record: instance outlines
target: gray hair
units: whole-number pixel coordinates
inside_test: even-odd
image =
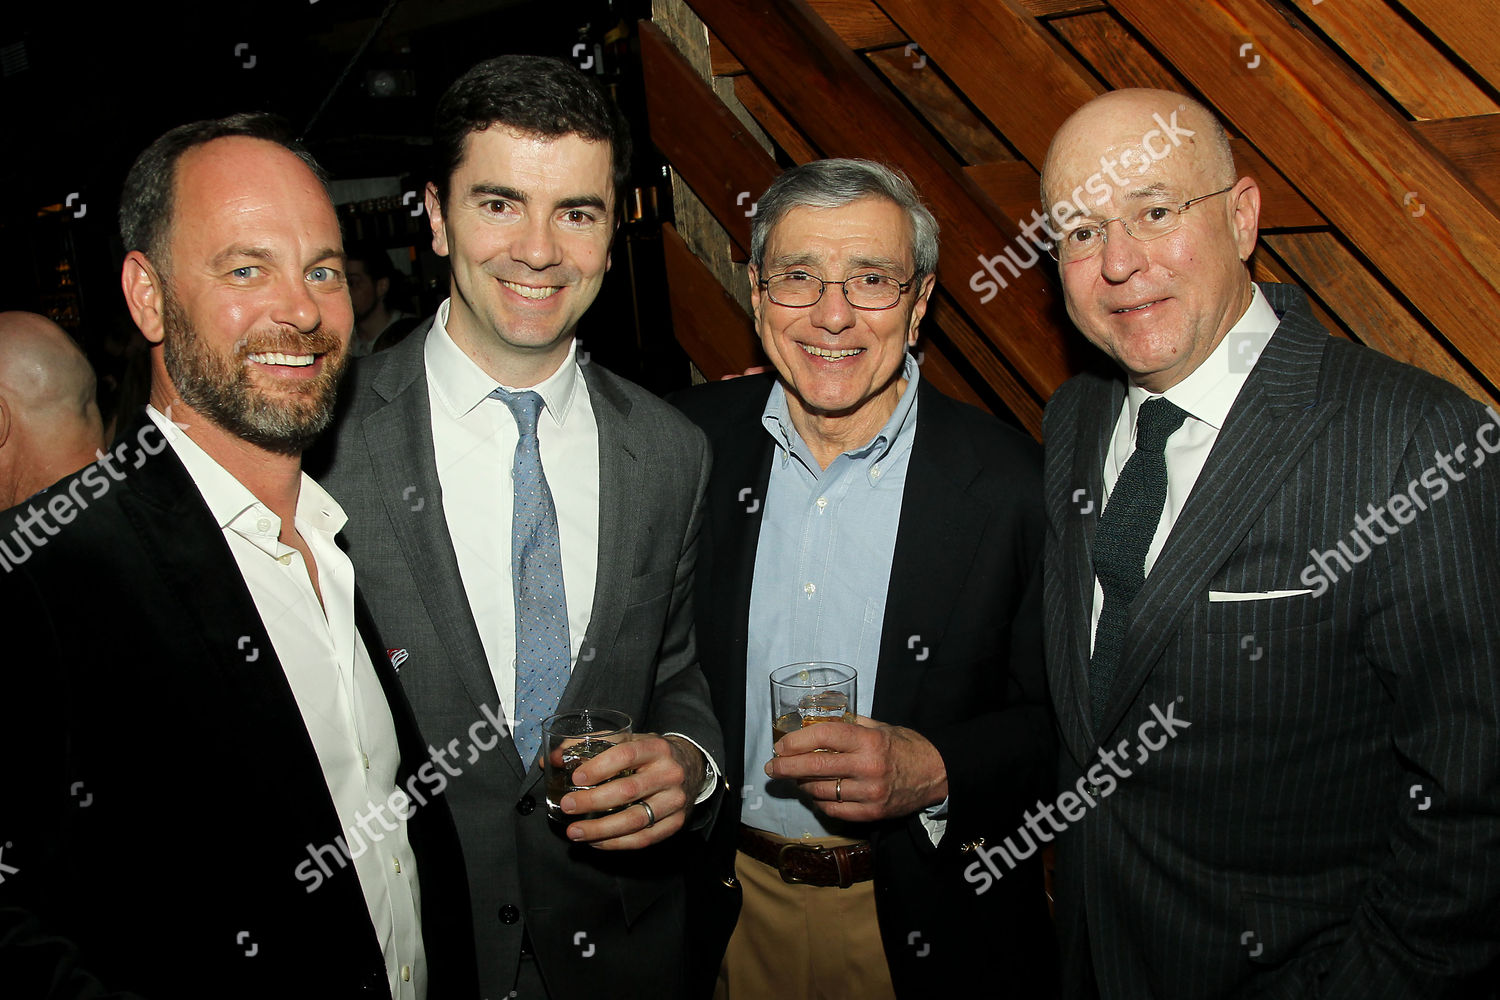
[[[910,222],[912,249],[915,269],[913,280],[919,281],[935,271],[938,260],[938,223],[920,199],[908,178],[898,170],[871,160],[840,158],[813,161],[787,170],[778,177],[761,197],[752,223],[750,260],[758,272],[763,270],[765,249],[770,233],[789,211],[798,207],[839,208],[866,197],[875,196],[891,201],[905,211]]]

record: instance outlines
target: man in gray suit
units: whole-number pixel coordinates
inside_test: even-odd
[[[435,251],[452,262],[451,296],[431,319],[395,348],[360,363],[350,388],[326,482],[350,514],[345,534],[373,613],[424,732],[451,777],[449,791],[470,881],[483,996],[591,996],[603,983],[625,995],[678,996],[682,990],[683,864],[702,836],[666,840],[710,821],[722,740],[697,659],[691,623],[693,571],[709,460],[703,433],[649,393],[575,357],[574,331],[607,271],[630,140],[618,113],[585,76],[555,59],[501,57],[474,66],[442,96],[435,129],[436,179],[425,189]],[[563,825],[547,819],[537,749],[543,715],[581,707],[618,709],[632,717],[637,735],[576,770],[575,783],[600,787],[563,796],[562,810],[581,818]]]
[[[1076,326],[1122,369],[1124,379],[1082,374],[1059,389],[1045,412],[1047,543],[1044,597],[1049,675],[1063,749],[1061,794],[1037,837],[1057,840],[1055,891],[1069,997],[1202,998],[1232,997],[1419,998],[1484,995],[1483,969],[1496,958],[1500,908],[1500,647],[1490,610],[1500,585],[1497,480],[1485,458],[1500,450],[1500,419],[1436,378],[1327,333],[1296,286],[1252,284],[1245,263],[1255,246],[1260,195],[1252,178],[1237,178],[1223,130],[1205,108],[1175,93],[1131,90],[1098,97],[1068,119],[1054,140],[1042,175],[1068,311]]]

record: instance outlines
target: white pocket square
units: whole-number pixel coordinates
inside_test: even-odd
[[[1209,599],[1211,603],[1257,601],[1298,596],[1312,594],[1312,589],[1260,592],[1231,592],[1209,591]]]

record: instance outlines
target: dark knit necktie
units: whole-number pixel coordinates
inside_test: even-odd
[[[512,469],[514,494],[512,550],[516,648],[516,683],[514,739],[523,766],[530,766],[540,747],[542,721],[556,710],[570,675],[570,642],[557,519],[553,499],[540,461],[537,421],[544,400],[532,390],[512,394],[498,388],[490,394],[505,403],[516,417],[519,435]]]
[[[1161,396],[1145,401],[1138,412],[1136,447],[1126,462],[1098,522],[1094,538],[1093,565],[1105,597],[1095,637],[1089,677],[1094,725],[1100,724],[1121,655],[1129,619],[1126,613],[1145,581],[1145,559],[1163,512],[1167,488],[1167,473],[1164,449],[1167,438],[1182,425],[1188,414]]]

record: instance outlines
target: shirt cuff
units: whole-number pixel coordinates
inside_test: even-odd
[[[664,733],[663,736],[677,736],[693,744],[703,756],[706,763],[706,771],[703,789],[694,801],[694,805],[698,805],[708,800],[717,789],[721,772],[715,760],[698,742],[688,735],[678,732]]]
[[[942,802],[925,808],[918,818],[935,848],[945,833],[949,799],[945,797]]]

